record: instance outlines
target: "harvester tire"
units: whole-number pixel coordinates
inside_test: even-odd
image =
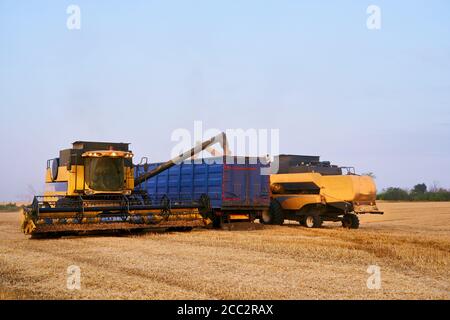
[[[305,219],[306,217],[305,216],[301,216],[298,221],[301,226],[305,226]]]
[[[359,219],[357,215],[353,214],[345,214],[342,221],[342,224],[344,228],[353,229],[358,229],[359,227]]]
[[[278,201],[274,200],[271,201],[271,202],[266,220],[263,219],[263,223],[267,224],[278,225],[282,225],[284,222],[284,214],[283,209],[281,205]]]
[[[323,221],[320,215],[318,214],[309,214],[304,217],[304,226],[308,228],[320,228],[322,225]]]

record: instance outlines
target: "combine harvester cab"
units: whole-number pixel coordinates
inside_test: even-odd
[[[307,227],[320,227],[323,221],[341,221],[344,227],[355,229],[359,227],[359,214],[384,214],[376,207],[376,187],[373,177],[355,174],[353,168],[335,166],[325,161],[319,161],[319,157],[312,156],[278,155],[279,170],[277,174],[272,174],[270,179],[272,199],[269,210],[263,217],[262,222],[269,224],[283,224],[284,220],[295,220]],[[347,169],[347,174],[342,174],[343,169]]]
[[[149,194],[152,202],[157,203],[169,202],[171,206],[186,202],[198,203],[202,209],[202,214],[208,216],[213,222],[214,227],[221,227],[227,229],[253,229],[259,226],[252,221],[261,216],[262,212],[268,208],[270,203],[269,175],[260,174],[263,168],[267,168],[270,164],[263,164],[258,158],[240,157],[229,157],[221,157],[189,160],[175,166],[146,181],[137,187],[136,191],[143,191]],[[139,175],[159,166],[159,163],[138,165],[134,174]]]
[[[155,176],[212,145],[226,139],[224,133],[208,140],[186,152],[158,166],[153,169],[135,177],[135,170],[132,160],[133,155],[126,143],[91,142],[79,141],[74,143],[71,149],[61,150],[58,158],[48,160],[46,175],[46,190],[43,196],[35,196],[31,206],[25,207],[22,212],[21,230],[26,234],[37,235],[52,235],[109,230],[130,230],[154,228],[180,228],[185,229],[210,224],[211,220],[201,214],[199,204],[195,202],[185,201],[175,204],[169,204],[165,202],[153,202],[150,196],[145,192],[134,190],[136,186]]]

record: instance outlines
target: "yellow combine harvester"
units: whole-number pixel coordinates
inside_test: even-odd
[[[270,209],[263,214],[262,222],[268,224],[283,224],[284,220],[296,220],[308,228],[316,228],[321,226],[323,221],[341,221],[343,227],[355,229],[359,227],[359,214],[384,214],[376,207],[376,188],[373,178],[369,176],[355,175],[354,168],[338,167],[327,162],[319,161],[319,157],[291,155],[279,155],[277,159],[279,166],[278,174],[272,174],[270,178],[271,198]],[[347,175],[342,173],[342,169],[347,170]]]
[[[135,178],[132,159],[133,155],[127,143],[90,142],[80,141],[73,143],[72,148],[60,151],[59,157],[47,161],[46,182],[46,189],[43,196],[35,196],[32,205],[23,209],[21,227],[25,234],[38,235],[59,235],[74,232],[98,231],[103,230],[132,230],[156,227],[163,228],[191,228],[197,226],[203,226],[210,223],[209,217],[203,214],[201,204],[192,202],[172,204],[166,201],[159,203],[152,203],[147,193],[135,191],[135,187],[150,178],[189,158],[217,142],[225,145],[226,135],[222,133],[200,144],[188,151]]]

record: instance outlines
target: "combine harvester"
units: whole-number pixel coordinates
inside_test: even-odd
[[[127,143],[86,142],[80,141],[73,143],[73,148],[60,151],[60,157],[47,161],[46,179],[46,190],[43,196],[35,196],[31,206],[22,209],[21,229],[26,234],[34,236],[57,236],[74,233],[108,230],[135,230],[153,228],[176,228],[187,229],[197,226],[204,226],[211,223],[211,217],[206,214],[210,210],[204,210],[205,202],[187,201],[179,201],[175,204],[162,199],[156,202],[144,191],[140,191],[139,185],[218,142],[226,151],[226,135],[221,133],[186,152],[139,175],[134,175],[133,155]]]
[[[263,214],[261,221],[266,224],[283,224],[284,220],[297,220],[301,225],[311,228],[319,228],[324,221],[342,222],[344,228],[357,229],[359,225],[358,214],[384,214],[376,207],[376,186],[372,177],[365,175],[356,175],[353,167],[339,167],[327,161],[320,161],[319,156],[283,155],[278,155],[277,160],[279,165],[278,174],[272,174],[270,178],[271,198],[270,209]],[[347,170],[347,174],[343,174],[343,170]]]

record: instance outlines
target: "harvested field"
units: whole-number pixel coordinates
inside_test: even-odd
[[[322,229],[306,229],[294,223],[283,226],[267,226],[263,230],[239,231],[195,230],[191,232],[149,233],[138,236],[92,236],[39,240],[30,240],[18,231],[18,213],[0,213],[0,299],[218,299],[450,299],[450,203],[379,203],[380,208],[387,213],[383,216],[362,216],[360,230],[345,230],[337,223],[326,223]],[[67,268],[70,264],[81,267],[81,290],[67,290]],[[368,265],[379,265],[381,272],[381,289],[367,289]]]

